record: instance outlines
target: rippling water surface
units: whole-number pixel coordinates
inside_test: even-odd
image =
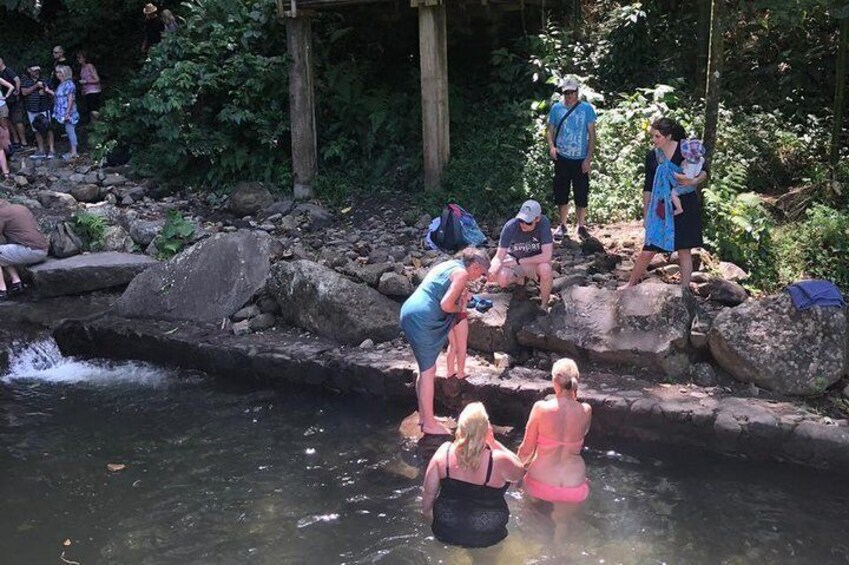
[[[592,484],[591,499],[575,516],[554,521],[513,490],[508,494],[512,513],[509,539],[495,548],[473,551],[446,547],[434,540],[418,513],[420,463],[427,455],[398,437],[397,426],[405,411],[373,399],[330,396],[288,389],[258,390],[191,374],[180,374],[141,364],[92,364],[60,359],[52,343],[44,342],[19,351],[0,386],[0,551],[3,564],[57,563],[63,558],[84,563],[188,564],[193,563],[638,563],[849,563],[849,486],[845,479],[790,467],[748,464],[684,451],[648,452],[644,447],[591,445],[586,455]],[[109,463],[126,465],[121,471],[108,471]]]

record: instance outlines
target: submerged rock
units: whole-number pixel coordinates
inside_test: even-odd
[[[793,306],[789,295],[782,294],[762,300],[751,300],[733,309],[725,309],[716,316],[709,334],[710,352],[719,365],[740,381],[754,383],[763,388],[787,394],[804,395],[821,394],[847,372],[847,318],[845,309],[817,307],[799,311]]]
[[[371,288],[354,282],[330,269],[312,261],[298,260],[289,262],[278,262],[272,269],[267,288],[281,306],[281,316],[289,323],[349,345],[358,345],[369,337],[377,342],[391,340],[399,335],[399,305]]]

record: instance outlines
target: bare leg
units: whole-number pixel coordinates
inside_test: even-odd
[[[16,123],[15,125],[21,145],[28,148],[28,143],[27,141],[25,123]]]
[[[420,424],[423,433],[434,435],[450,435],[450,432],[435,419],[434,410],[434,402],[436,366],[434,365],[419,374],[416,383]]]
[[[50,154],[51,153],[55,153],[54,144],[54,134],[52,130],[50,130],[47,134],[47,140]]]
[[[446,357],[446,370],[449,377],[457,375],[457,367],[456,342],[457,338],[455,333],[456,325],[450,330],[448,337],[448,345]]]
[[[5,279],[5,272],[10,268],[8,267],[0,267],[0,292],[5,292],[7,289]]]
[[[467,318],[457,323],[452,329],[449,339],[453,336],[453,341],[454,353],[456,357],[456,374],[457,378],[462,379],[466,377],[465,369],[465,365],[467,354],[467,345],[469,330],[469,323]]]
[[[561,205],[559,207],[560,222],[564,229],[566,229],[566,225],[568,221],[569,205],[567,202],[567,204]]]
[[[36,132],[35,136],[36,138],[36,143],[38,148],[38,152],[43,154],[44,152],[45,154],[45,149],[44,140],[42,134]]]
[[[639,282],[646,272],[649,264],[656,252],[648,251],[643,250],[638,256],[633,269],[627,286],[634,286],[639,283]]]
[[[541,307],[546,308],[550,297],[553,281],[553,275],[551,265],[550,263],[542,263],[537,266],[537,272],[540,288],[540,303]]]
[[[577,227],[581,227],[585,226],[586,217],[587,213],[587,209],[585,206],[584,208],[576,207],[576,213]]]
[[[685,289],[689,289],[690,282],[693,268],[692,253],[691,249],[680,249],[678,252],[678,261],[680,270],[681,286]]]
[[[13,284],[21,282],[20,276],[15,266],[8,266],[4,268],[8,274],[10,278],[10,282]]]

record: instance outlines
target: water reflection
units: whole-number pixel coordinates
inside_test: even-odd
[[[18,368],[0,382],[0,553],[7,564],[55,562],[63,549],[67,558],[85,563],[645,563],[849,563],[845,534],[848,526],[849,488],[842,479],[788,467],[746,464],[680,450],[663,454],[632,445],[596,446],[584,452],[593,489],[589,500],[575,515],[551,517],[546,507],[529,504],[520,491],[509,490],[510,534],[503,544],[483,550],[454,549],[437,543],[419,513],[421,468],[442,440],[423,446],[399,438],[396,425],[408,407],[387,406],[373,399],[330,397],[288,390],[254,390],[198,376],[170,374],[145,365],[104,365],[57,360]],[[108,472],[107,463],[125,464],[123,471]]]

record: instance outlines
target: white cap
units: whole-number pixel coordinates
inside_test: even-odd
[[[575,78],[571,77],[567,77],[560,81],[560,90],[563,91],[569,90],[573,90],[577,91],[579,88],[579,83]]]
[[[526,200],[515,217],[527,223],[531,223],[537,218],[541,216],[542,212],[540,204],[534,200]]]

